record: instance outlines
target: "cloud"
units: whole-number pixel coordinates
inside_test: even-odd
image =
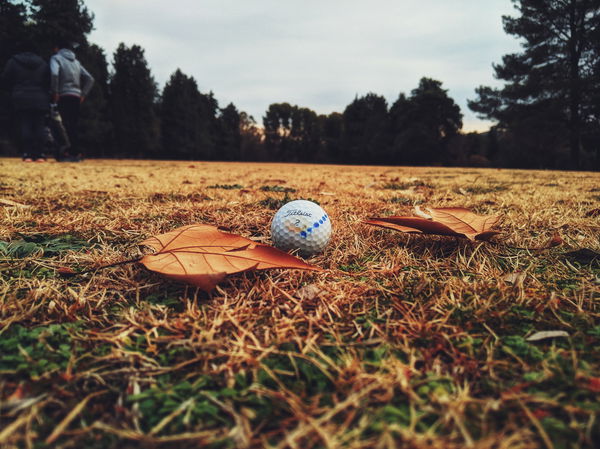
[[[476,127],[482,124],[467,108],[465,99],[474,97],[474,88],[481,84],[498,85],[493,76],[491,64],[500,60],[503,54],[517,50],[519,44],[501,30],[501,15],[513,13],[510,3],[505,0],[374,0],[367,2],[355,0],[305,0],[301,2],[222,0],[179,0],[168,2],[161,0],[86,0],[87,7],[96,15],[95,30],[89,38],[112,54],[120,42],[142,46],[156,80],[163,85],[177,68],[196,79],[202,92],[213,91],[222,106],[230,102],[259,120],[271,103],[285,101],[314,109],[319,113],[342,112],[355,96],[373,92],[384,95],[391,105],[401,91],[408,93],[417,86],[420,78],[426,76],[440,80],[461,108],[467,125]]]

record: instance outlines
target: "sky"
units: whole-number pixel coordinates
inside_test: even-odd
[[[203,93],[213,92],[222,108],[232,101],[238,109],[252,115],[260,125],[270,103],[286,102],[311,109],[320,114],[343,111],[353,99],[371,92],[384,96],[390,107],[401,93],[410,94],[423,76],[442,81],[442,86],[460,107],[463,114],[464,131],[484,131],[491,123],[480,119],[467,108],[467,99],[475,99],[475,88],[480,85],[501,86],[501,82],[494,79],[492,64],[501,62],[503,54],[520,51],[519,42],[502,30],[502,15],[516,15],[510,0],[152,0],[85,0],[85,4],[95,16],[95,29],[88,39],[103,48],[110,62],[119,43],[140,45],[144,50],[151,72],[161,89],[177,69],[194,78]]]

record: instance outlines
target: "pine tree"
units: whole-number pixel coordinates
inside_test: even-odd
[[[25,6],[22,4],[17,4],[6,1],[0,1],[0,71],[2,71],[10,57],[15,54],[21,40],[26,36],[28,28],[26,24],[27,19]],[[6,89],[0,88],[0,154],[5,154],[16,155],[16,147],[10,144],[11,132],[13,128],[11,119],[12,115],[10,109],[10,97],[9,93]]]
[[[265,146],[271,160],[277,160],[289,162],[309,162],[317,159],[321,146],[321,141],[319,121],[316,113],[310,109],[284,103],[276,103],[270,105],[263,120],[265,132]]]
[[[390,110],[390,125],[393,138],[391,159],[396,163],[404,163],[422,165],[444,163],[448,162],[448,144],[462,127],[462,115],[459,107],[448,95],[441,82],[430,78],[423,77],[420,81],[418,87],[412,91],[410,97],[401,94]]]
[[[240,160],[241,156],[240,152],[241,148],[240,117],[240,114],[234,104],[230,103],[225,108],[220,111],[220,116],[218,117],[219,127],[218,145],[219,151],[222,155],[220,159],[229,160]]]
[[[372,92],[362,97],[356,99],[349,105],[345,109],[343,113],[343,127],[342,146],[346,154],[340,162],[345,163],[351,162],[356,163],[381,163],[386,162],[386,157],[389,145],[388,109],[386,99]]]
[[[320,126],[320,133],[322,141],[322,145],[321,152],[318,157],[319,161],[326,162],[337,162],[342,161],[343,155],[342,149],[343,123],[343,114],[336,112],[334,112],[328,115],[321,115],[318,117]]]
[[[104,158],[114,156],[114,130],[109,107],[109,77],[108,66],[104,50],[93,43],[92,45],[86,45],[78,49],[78,58],[87,70],[93,74],[95,81],[94,86],[86,98],[84,105],[81,109],[80,134],[81,145],[86,148],[86,155]]]
[[[148,67],[144,54],[144,50],[138,45],[134,45],[128,48],[122,42],[114,53],[113,66],[114,72],[110,78],[110,107],[115,134],[117,150],[120,156],[146,158],[157,155],[158,141],[158,122],[155,109],[156,102],[158,95],[157,86]]]
[[[312,110],[308,108],[295,107],[292,112],[292,125],[290,138],[292,142],[294,155],[293,160],[301,162],[315,162],[320,151],[320,129],[317,114]]]
[[[263,124],[265,136],[265,149],[269,160],[278,161],[291,161],[294,156],[290,148],[290,141],[289,137],[291,133],[292,123],[293,106],[288,103],[274,103],[269,106],[263,119]]]
[[[200,93],[194,78],[189,77],[177,69],[171,76],[163,90],[160,109],[162,154],[171,158],[192,160],[201,158],[200,149]]]
[[[524,52],[505,55],[501,64],[494,65],[495,77],[507,83],[500,90],[482,86],[475,90],[479,98],[469,102],[469,107],[483,117],[498,120],[499,126],[518,138],[534,140],[536,136],[545,136],[560,143],[560,134],[566,134],[565,143],[569,149],[571,167],[579,168],[583,134],[587,125],[593,122],[588,114],[593,108],[593,93],[599,85],[598,65],[600,37],[600,2],[596,0],[511,0],[520,16],[516,17],[503,16],[504,29],[507,33],[521,39]],[[537,129],[528,135],[523,135],[525,119],[531,125],[534,121]],[[550,137],[549,133],[553,132],[559,135]],[[549,115],[553,121],[548,123]]]
[[[218,116],[219,106],[213,92],[211,91],[207,94],[200,93],[199,100],[199,131],[200,159],[211,160],[220,158],[219,150],[217,145],[219,132],[219,125]]]
[[[92,31],[94,16],[89,11],[82,0],[30,0],[31,14],[31,19],[34,24],[35,30],[35,37],[41,45],[40,51],[43,56],[49,57],[58,43],[65,40],[75,42],[83,46],[88,46],[87,35]]]
[[[240,117],[240,160],[245,161],[263,161],[267,160],[267,156],[263,139],[264,133],[259,129],[253,116],[249,115],[242,110],[239,115]]]
[[[20,42],[28,33],[30,26],[27,25],[27,14],[26,5],[19,3],[13,3],[9,1],[2,1],[0,4],[0,69],[1,71],[10,57],[15,54]]]

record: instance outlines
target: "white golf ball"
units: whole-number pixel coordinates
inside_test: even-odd
[[[313,202],[305,200],[296,200],[287,203],[280,208],[275,214],[271,224],[271,237],[276,247],[286,251],[296,249],[303,255],[312,255],[321,252],[325,248],[329,241],[331,235],[332,229],[330,217],[320,206]]]

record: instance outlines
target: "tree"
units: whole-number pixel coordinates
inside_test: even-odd
[[[171,76],[163,89],[160,109],[162,154],[171,158],[192,160],[201,158],[200,149],[200,93],[194,78],[189,77],[177,69]]]
[[[221,155],[220,159],[229,160],[240,160],[241,154],[241,134],[240,127],[241,121],[240,114],[233,103],[229,103],[224,109],[221,109],[218,119],[219,126],[218,141],[218,146]]]
[[[109,102],[109,79],[108,66],[104,50],[96,45],[92,44],[81,47],[78,52],[78,57],[86,69],[93,74],[95,81],[94,86],[87,97],[81,110],[80,131],[81,144],[86,148],[86,154],[97,157],[109,157],[114,155],[114,128],[110,117]]]
[[[524,128],[520,123],[525,118],[529,123],[536,122],[536,128],[544,128],[544,121],[549,114],[555,121],[547,126],[551,130],[564,132],[568,137],[566,144],[569,148],[571,168],[579,168],[582,143],[582,136],[586,131],[585,127],[595,122],[589,118],[593,111],[593,93],[600,84],[598,65],[600,37],[600,3],[596,0],[511,0],[519,13],[519,17],[503,16],[504,31],[522,40],[523,52],[505,55],[501,64],[494,65],[495,77],[507,83],[500,90],[480,85],[476,90],[478,98],[469,102],[469,107],[482,117],[497,120],[501,129]],[[554,145],[556,152],[560,149],[560,138]],[[531,133],[528,137],[531,141],[537,134]]]
[[[329,162],[340,162],[343,158],[342,146],[343,126],[343,115],[336,112],[334,112],[328,115],[321,115],[318,117],[320,126],[320,132],[322,143],[322,152],[319,157],[320,161]]]
[[[122,156],[133,156],[141,158],[157,155],[158,129],[158,122],[155,109],[155,104],[158,96],[157,87],[148,67],[144,54],[144,50],[138,45],[134,45],[128,48],[122,42],[114,53],[113,64],[114,72],[110,79],[110,107],[115,133],[117,151]]]
[[[34,36],[41,45],[40,51],[42,55],[49,57],[57,43],[64,40],[75,42],[83,46],[88,45],[87,35],[92,31],[94,16],[87,8],[82,0],[30,0],[31,15],[30,19],[34,24],[35,32]]]
[[[320,129],[317,114],[309,108],[303,108],[287,103],[276,103],[270,105],[263,119],[265,138],[265,146],[270,159],[291,162],[306,162],[316,160],[320,147]]]
[[[265,151],[265,147],[263,143],[263,139],[264,133],[259,129],[253,116],[247,114],[247,113],[243,111],[239,113],[240,119],[240,160],[247,161],[263,161],[268,159]]]
[[[355,98],[353,102],[344,109],[343,116],[343,127],[342,146],[346,153],[340,162],[367,163],[385,163],[390,140],[388,122],[388,114],[387,103],[384,98],[373,93],[369,93],[363,97]]]
[[[9,58],[15,53],[21,41],[26,35],[28,31],[26,11],[24,4],[13,3],[9,1],[0,1],[0,72],[4,68]],[[0,153],[16,153],[16,149],[9,145],[9,139],[12,127],[11,124],[11,114],[9,109],[10,99],[8,92],[0,87]]]
[[[412,91],[409,99],[402,93],[390,109],[390,119],[393,138],[393,159],[396,163],[400,162],[419,165],[448,163],[448,143],[457,135],[462,126],[462,115],[459,107],[448,95],[441,82],[424,76],[420,81],[418,87]]]
[[[295,106],[292,111],[292,123],[291,132],[289,137],[292,145],[292,151],[294,155],[292,160],[303,162],[314,162],[318,157],[320,150],[320,129],[317,115],[312,109]]]
[[[26,5],[19,3],[14,3],[10,1],[4,1],[0,3],[0,70],[3,68],[10,57],[15,54],[21,40],[27,35],[30,28],[27,23]]]
[[[199,125],[200,150],[202,158],[208,160],[220,158],[218,145],[219,125],[218,117],[219,107],[218,103],[212,91],[207,94],[200,93],[199,100],[199,114],[200,118]]]
[[[263,119],[265,147],[269,160],[287,160],[291,156],[289,148],[289,137],[291,133],[293,106],[288,103],[274,103],[269,106]]]

